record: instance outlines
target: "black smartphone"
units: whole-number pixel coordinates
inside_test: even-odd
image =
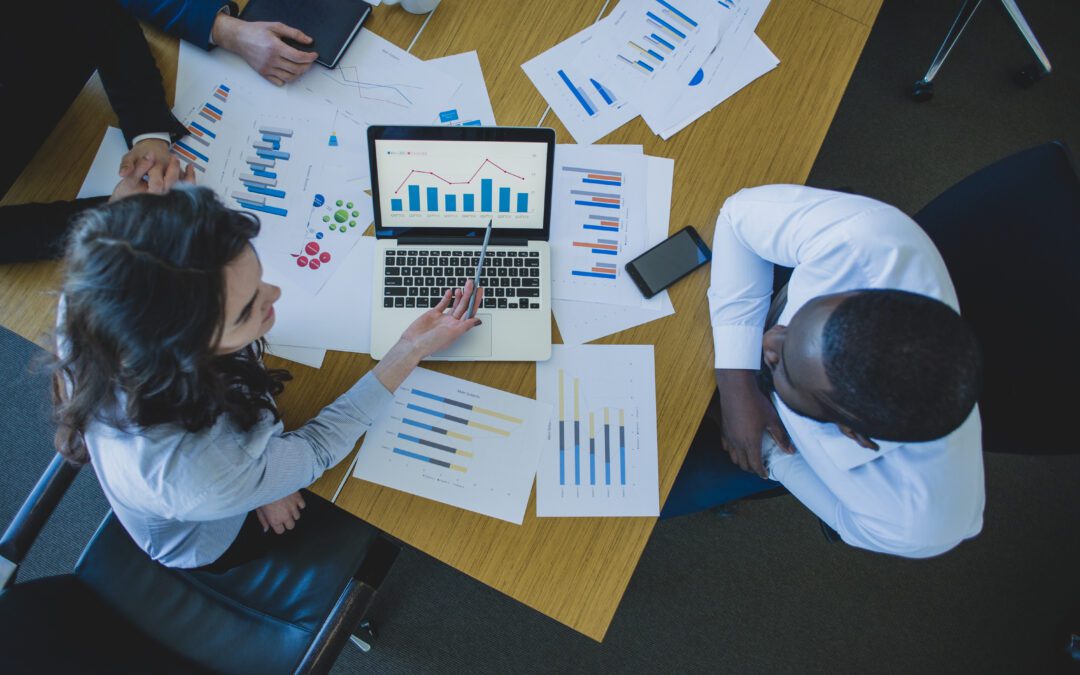
[[[646,298],[650,298],[711,260],[711,251],[693,227],[687,226],[668,238],[627,263],[624,268]]]

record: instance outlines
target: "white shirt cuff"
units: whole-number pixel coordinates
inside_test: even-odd
[[[745,326],[731,325],[717,326],[713,325],[714,351],[714,367],[718,369],[735,369],[758,370],[761,364],[762,344],[762,329],[757,326]]]
[[[154,132],[150,133],[146,133],[136,136],[132,141],[132,147],[140,142],[144,140],[161,140],[170,145],[172,143],[170,135],[164,132]]]

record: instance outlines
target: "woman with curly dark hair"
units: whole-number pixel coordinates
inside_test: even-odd
[[[336,400],[300,428],[285,433],[273,399],[289,378],[286,371],[265,369],[261,358],[280,289],[262,280],[262,268],[251,242],[261,227],[253,215],[228,209],[206,188],[182,188],[163,195],[137,195],[82,214],[68,243],[58,331],[59,357],[56,364],[58,448],[69,460],[92,464],[112,508],[135,542],[156,560],[168,566],[188,568],[217,564],[251,530],[266,539],[265,530],[291,530],[304,503],[298,492],[347,455],[375,418],[389,407],[393,393],[422,358],[446,348],[480,320],[463,318],[467,302],[457,302],[450,312],[451,294],[414,322],[387,356]],[[472,291],[469,285],[455,293],[459,299]]]

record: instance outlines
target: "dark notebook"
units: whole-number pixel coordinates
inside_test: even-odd
[[[370,5],[362,0],[250,0],[240,17],[248,21],[277,21],[300,30],[315,40],[311,45],[303,45],[287,39],[287,44],[303,51],[318,53],[317,62],[329,68],[334,68],[372,9]]]

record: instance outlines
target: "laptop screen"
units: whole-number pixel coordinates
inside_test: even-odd
[[[376,162],[378,174],[381,226],[391,228],[446,228],[473,229],[486,226],[490,218],[495,228],[542,230],[544,223],[544,196],[548,148],[546,143],[474,141],[380,139],[375,141]]]
[[[369,150],[376,221],[376,234],[381,237],[438,236],[455,238],[482,235],[489,219],[500,236],[547,240],[550,217],[551,170],[554,150],[554,134],[550,129],[491,127],[374,127],[369,128]]]

